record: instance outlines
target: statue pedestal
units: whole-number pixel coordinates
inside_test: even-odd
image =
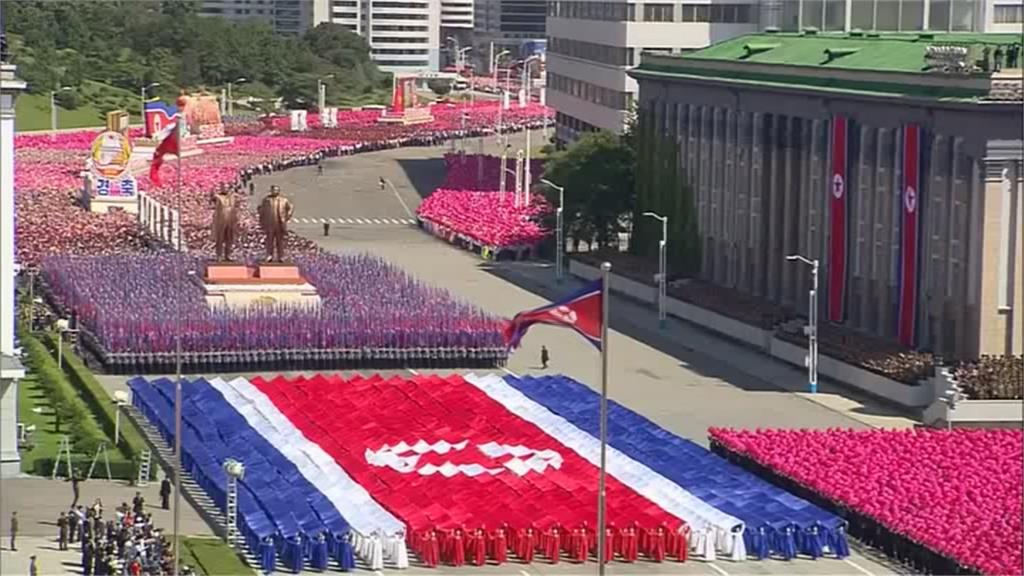
[[[430,122],[434,120],[429,108],[406,108],[401,115],[384,115],[377,119],[378,123],[391,124],[411,125]]]
[[[222,263],[208,264],[203,280],[203,286],[207,303],[211,308],[222,307],[233,309],[245,309],[255,305],[278,305],[319,308],[320,298],[315,287],[302,277],[297,266],[288,264],[270,263],[248,266],[240,264]]]

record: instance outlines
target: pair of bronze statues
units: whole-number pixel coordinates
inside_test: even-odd
[[[265,235],[266,262],[284,262],[287,226],[293,215],[294,209],[290,201],[281,195],[279,186],[273,185],[270,189],[270,193],[262,199],[258,209],[259,223]],[[221,262],[229,262],[232,258],[232,249],[235,241],[237,228],[237,198],[229,189],[221,189],[214,197],[213,233],[215,245],[216,261]]]

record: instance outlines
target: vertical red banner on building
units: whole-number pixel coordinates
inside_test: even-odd
[[[832,122],[832,174],[829,197],[830,241],[828,265],[828,319],[832,322],[842,322],[844,318],[847,269],[847,221],[848,215],[847,162],[848,122],[846,117],[834,116]]]
[[[920,209],[920,128],[917,124],[909,124],[904,127],[903,165],[903,184],[901,200],[901,235],[898,330],[898,337],[901,344],[909,347],[914,345],[915,335],[919,269],[918,265]]]

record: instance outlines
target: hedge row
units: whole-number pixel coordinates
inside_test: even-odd
[[[105,440],[102,432],[90,415],[89,407],[61,371],[56,362],[43,344],[32,335],[23,335],[21,339],[23,346],[27,353],[30,366],[36,374],[42,388],[55,412],[59,431],[70,437],[74,451],[86,454],[94,454],[100,442]]]
[[[63,360],[64,370],[71,383],[80,393],[109,437],[113,438],[115,434],[117,405],[81,359],[73,351],[71,346],[63,344]],[[121,441],[119,447],[126,458],[132,462],[133,466],[139,463],[142,453],[147,447],[141,432],[130,418],[122,416],[120,424]],[[48,348],[56,353],[59,339],[56,334],[48,332],[44,336]]]

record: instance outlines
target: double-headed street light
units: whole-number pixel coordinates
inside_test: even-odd
[[[658,287],[658,314],[659,328],[665,328],[666,324],[666,296],[667,274],[667,259],[666,255],[667,247],[667,227],[668,217],[659,215],[653,212],[643,212],[643,216],[651,217],[662,222],[662,238],[659,244],[659,272],[657,277]]]
[[[559,203],[556,212],[556,282],[560,284],[563,280],[563,250],[564,238],[563,219],[564,197],[564,187],[558,185],[546,179],[542,178],[540,182],[558,191],[559,195]]]
[[[50,92],[51,116],[51,140],[56,140],[56,132],[58,125],[56,100],[55,96],[58,92],[65,91],[72,91],[71,87],[63,86],[58,89]]]
[[[505,174],[512,171],[507,168],[508,154],[510,149],[510,145],[506,144],[502,151],[500,163],[500,168],[501,172],[499,186],[499,198],[503,203],[507,187]]]
[[[141,87],[140,89],[141,107],[140,111],[141,115],[141,119],[144,126],[146,122],[145,117],[145,113],[146,95],[149,90],[156,87],[162,85],[158,82],[153,82],[148,84]]]
[[[805,363],[808,369],[809,390],[812,394],[817,392],[818,378],[818,369],[817,302],[819,262],[817,259],[809,259],[801,255],[788,255],[785,260],[801,262],[811,267],[812,281],[809,296],[808,324],[803,331],[808,339],[808,353]]]
[[[462,72],[464,70],[466,62],[466,54],[474,48],[472,46],[467,46],[457,50],[457,54],[456,67],[458,72]]]
[[[233,99],[232,92],[233,84],[240,84],[248,81],[245,77],[240,77],[232,82],[228,82],[228,91],[227,95],[228,103],[228,114],[229,116],[233,115]]]

